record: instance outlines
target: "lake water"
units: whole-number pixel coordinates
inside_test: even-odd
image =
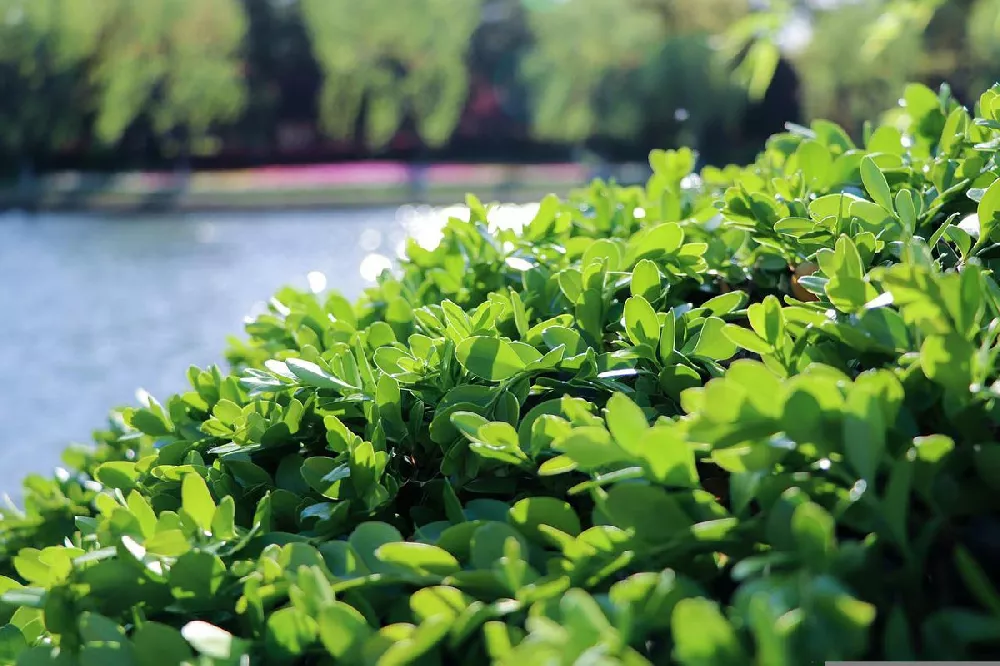
[[[353,300],[376,273],[396,254],[408,233],[423,233],[441,215],[425,209],[423,218],[411,208],[349,211],[105,216],[0,214],[0,491],[18,495],[21,477],[30,472],[51,473],[68,442],[90,442],[90,432],[104,425],[109,408],[136,403],[135,393],[140,386],[161,400],[186,386],[186,369],[191,365],[225,364],[222,356],[228,335],[242,335],[243,318],[284,284],[307,288],[311,271],[323,273],[330,284]]]

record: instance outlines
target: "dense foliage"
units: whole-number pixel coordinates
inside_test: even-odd
[[[805,0],[483,0],[372,0],[360,4],[343,0],[100,0],[89,4],[65,0],[0,0],[0,155],[0,169],[63,154],[104,158],[115,169],[127,158],[139,160],[226,149],[233,158],[267,160],[303,145],[372,154],[397,143],[460,151],[451,141],[488,145],[491,137],[529,142],[522,150],[552,142],[564,147],[587,141],[618,158],[642,158],[647,146],[702,143],[702,156],[715,162],[744,161],[742,141],[753,151],[785,119],[797,119],[798,96],[809,117],[832,118],[856,138],[862,121],[895,102],[895,91],[910,79],[932,84],[949,79],[961,96],[982,89],[1000,76],[995,49],[1000,0],[870,0],[864,3]],[[781,54],[795,68],[799,86],[777,81],[768,114],[754,118],[745,90],[759,98],[770,86]],[[765,126],[770,115],[781,115],[775,128]],[[717,148],[710,141],[727,128]],[[729,76],[734,65],[740,87]],[[336,141],[321,145],[322,134]]]
[[[339,295],[281,290],[228,353],[234,371],[190,369],[188,392],[116,412],[94,449],[67,452],[67,471],[25,481],[25,510],[8,509],[0,522],[1,663],[84,664],[407,663],[789,665],[855,658],[958,659],[1000,655],[1000,445],[997,441],[1000,289],[992,273],[1000,256],[1000,85],[981,96],[975,118],[947,94],[908,86],[900,126],[880,125],[858,147],[835,125],[821,121],[774,137],[753,165],[694,172],[691,151],[655,151],[647,187],[625,189],[599,182],[564,203],[549,196],[523,230],[498,229],[473,197],[468,220],[451,219],[435,249],[412,243],[397,275],[386,274],[353,305]]]

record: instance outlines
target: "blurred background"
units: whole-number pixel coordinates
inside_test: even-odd
[[[204,0],[0,0],[0,425],[0,490],[14,493],[24,473],[49,471],[67,442],[84,441],[112,406],[133,402],[139,386],[160,397],[183,388],[185,369],[220,362],[227,335],[239,333],[245,315],[283,284],[318,290],[334,288],[353,298],[395,260],[406,235],[432,236],[466,192],[514,203],[504,214],[530,218],[532,203],[548,192],[562,194],[594,177],[629,183],[644,180],[648,150],[688,145],[698,149],[700,165],[750,161],[769,135],[791,124],[829,118],[859,139],[864,122],[892,112],[906,82],[949,83],[953,94],[968,105],[1000,76],[1000,0]]]

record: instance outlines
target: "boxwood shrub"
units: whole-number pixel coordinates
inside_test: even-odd
[[[227,352],[232,370],[190,368],[188,392],[116,411],[92,448],[67,451],[65,471],[25,480],[24,509],[6,508],[0,527],[0,662],[22,665],[331,664],[643,664],[796,666],[848,659],[970,659],[1000,655],[1000,445],[997,441],[1000,290],[992,271],[1000,256],[1000,87],[987,91],[970,113],[947,93],[912,85],[892,123],[866,129],[862,147],[831,122],[816,122],[773,137],[753,165],[694,171],[695,156],[687,149],[651,153],[652,176],[644,188],[598,182],[564,201],[548,196],[523,229],[496,229],[488,207],[469,197],[469,220],[451,219],[434,250],[410,241],[406,259],[353,304],[340,295],[281,290]]]

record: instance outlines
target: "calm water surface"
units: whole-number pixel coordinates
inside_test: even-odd
[[[60,452],[69,442],[88,442],[91,430],[103,426],[109,407],[136,403],[135,390],[143,387],[160,400],[186,387],[185,372],[190,365],[222,364],[227,336],[241,334],[244,316],[284,284],[307,288],[309,272],[325,273],[330,285],[354,299],[368,283],[361,273],[372,276],[386,257],[394,257],[408,232],[413,233],[413,216],[400,215],[395,208],[358,211],[109,216],[0,214],[0,491],[17,495],[21,477],[30,472],[49,472],[60,463]]]

